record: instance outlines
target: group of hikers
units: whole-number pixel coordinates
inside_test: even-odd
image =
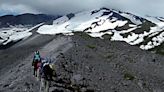
[[[53,80],[53,78],[52,78],[54,74],[53,73],[54,69],[53,71],[53,64],[49,64],[52,62],[47,58],[40,57],[42,56],[40,55],[39,51],[35,51],[32,63],[32,65],[34,69],[33,74],[37,79],[37,80],[41,82],[40,85],[40,92],[49,92],[49,88],[51,80]]]

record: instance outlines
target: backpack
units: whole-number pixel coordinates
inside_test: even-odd
[[[53,72],[54,71],[50,68],[49,64],[46,64],[46,65],[42,67],[42,78],[43,78],[47,80],[52,80]]]
[[[34,59],[34,61],[40,61],[41,59],[39,54],[35,54]]]

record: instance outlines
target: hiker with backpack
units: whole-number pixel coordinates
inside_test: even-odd
[[[51,78],[55,75],[56,77],[56,73],[54,74],[53,75],[54,71],[54,67],[53,65],[55,64],[49,64],[53,62],[52,61],[50,58],[45,58],[41,57],[39,51],[35,51],[32,63],[33,68],[34,66],[34,71],[33,75],[38,78],[36,79],[39,80],[41,82],[40,85],[40,92],[49,92],[50,83],[53,79]]]
[[[32,63],[33,68],[34,66],[33,75],[36,77],[40,76],[37,74],[37,70],[40,68],[41,64],[41,57],[39,51],[35,51]]]
[[[43,61],[42,59],[41,71],[40,75],[41,73],[41,79],[40,92],[49,92],[49,90],[50,84],[53,79],[52,80],[53,75],[53,71],[54,71],[51,67],[51,65],[49,61],[47,60],[49,59],[44,59]]]

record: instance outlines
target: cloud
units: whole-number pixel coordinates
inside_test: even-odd
[[[84,10],[93,9],[97,9],[101,7],[104,7],[116,9],[133,13],[139,15],[143,16],[144,15],[163,16],[164,16],[164,12],[161,12],[161,11],[164,7],[164,1],[162,0],[124,0],[46,0],[48,1],[44,0],[1,0],[0,3],[0,11],[5,11],[9,13],[11,13],[13,12],[18,14],[23,13],[36,13],[55,14],[65,14],[73,12],[73,13],[76,12]]]
[[[30,7],[24,5],[18,4],[20,5],[12,5],[8,4],[4,4],[0,6],[0,9],[1,13],[0,11],[1,15],[11,14],[15,14],[13,15],[17,14],[30,13],[40,13],[38,11],[30,8]]]

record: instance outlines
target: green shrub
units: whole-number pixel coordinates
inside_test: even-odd
[[[128,73],[125,73],[124,75],[124,79],[129,80],[134,80],[135,78],[132,74]]]
[[[87,47],[91,49],[95,49],[97,47],[94,45],[87,45]]]

